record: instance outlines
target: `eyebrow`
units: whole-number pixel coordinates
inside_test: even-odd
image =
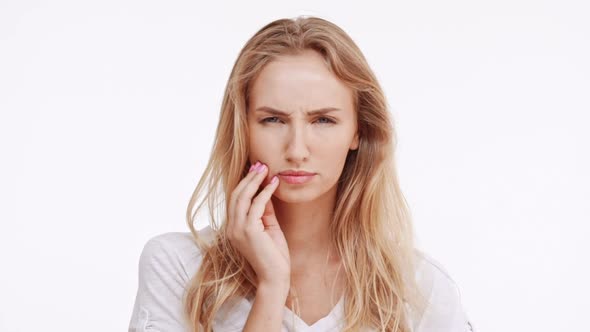
[[[255,108],[255,112],[263,112],[275,115],[289,116],[292,113],[289,113],[269,107],[265,106]],[[315,110],[311,110],[306,112],[307,115],[312,116],[318,114],[325,114],[334,111],[339,111],[342,109],[331,107],[326,107],[324,108],[317,109]]]

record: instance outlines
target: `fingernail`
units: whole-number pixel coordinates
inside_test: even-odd
[[[275,183],[278,179],[279,178],[275,175],[271,180],[270,183]]]
[[[256,170],[260,163],[257,161],[256,163],[251,166],[250,171],[255,170]]]
[[[261,173],[266,169],[266,165],[262,164],[258,166],[256,171],[259,173]]]

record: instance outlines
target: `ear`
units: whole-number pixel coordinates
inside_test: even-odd
[[[358,131],[357,131],[354,136],[350,146],[350,150],[357,150],[359,145],[359,140]]]

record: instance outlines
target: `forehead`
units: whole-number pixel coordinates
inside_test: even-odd
[[[252,108],[266,106],[288,111],[293,111],[315,109],[326,107],[335,107],[343,109],[353,109],[353,91],[329,70],[323,58],[317,52],[309,50],[297,55],[286,55],[278,57],[266,65],[252,84],[249,102]]]

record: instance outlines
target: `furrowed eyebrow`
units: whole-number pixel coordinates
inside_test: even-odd
[[[274,109],[270,107],[264,106],[256,108],[255,112],[263,112],[268,113],[274,115],[288,116],[291,114],[278,110]],[[339,111],[342,109],[331,107],[325,107],[327,108],[322,108],[314,110],[308,111],[305,113],[309,116],[311,116],[319,114],[325,114],[334,111]]]

